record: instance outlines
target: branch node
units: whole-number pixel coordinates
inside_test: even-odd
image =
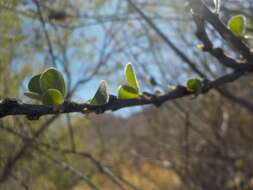
[[[157,95],[146,92],[143,92],[142,98],[143,96],[144,100],[147,100],[153,103],[153,105],[157,106],[155,107],[160,107],[162,103],[163,102],[159,102],[161,101],[159,100]]]

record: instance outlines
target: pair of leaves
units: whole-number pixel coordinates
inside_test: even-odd
[[[246,23],[246,17],[243,15],[238,15],[231,17],[229,21],[228,22],[228,27],[231,31],[236,37],[243,37],[245,33]]]
[[[140,94],[140,90],[139,86],[135,72],[131,63],[128,63],[125,67],[125,72],[124,72],[127,84],[128,85],[120,85],[118,89],[118,98],[121,99],[132,99],[139,98]]]
[[[132,64],[131,65],[130,63],[126,65],[125,70],[125,76],[127,83],[127,85],[123,85],[119,86],[118,91],[118,95],[119,99],[132,99],[137,98],[140,96],[140,92],[138,83]],[[106,81],[102,80],[98,89],[93,98],[89,101],[90,105],[99,106],[103,105],[108,103],[109,101],[108,85]]]
[[[29,97],[30,98],[42,101],[43,104],[48,105],[59,105],[63,103],[64,102],[64,98],[66,94],[66,86],[63,75],[62,75],[60,71],[59,71],[54,68],[49,68],[41,73],[32,77],[28,84],[28,86],[29,92],[25,92],[25,95]]]

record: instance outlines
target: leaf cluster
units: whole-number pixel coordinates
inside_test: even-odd
[[[67,93],[65,81],[63,75],[60,71],[52,67],[47,69],[41,73],[34,76],[29,80],[28,87],[29,91],[24,94],[31,99],[39,100],[45,105],[60,105],[64,103],[64,99]],[[125,68],[125,76],[127,83],[126,85],[120,85],[118,89],[118,99],[132,99],[137,98],[141,95],[139,85],[136,77],[135,72],[131,63],[128,63]],[[102,80],[94,96],[88,103],[93,106],[100,106],[109,103],[109,90],[107,82],[104,80]]]

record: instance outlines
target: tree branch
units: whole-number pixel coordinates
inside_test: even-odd
[[[191,60],[178,48],[176,46],[166,35],[162,32],[148,16],[137,6],[135,4],[132,0],[126,0],[136,11],[145,21],[157,34],[176,54],[179,58],[183,61],[196,73],[200,76],[204,78],[205,78],[205,76],[198,68],[195,63]]]
[[[242,61],[244,62],[238,60],[238,61],[232,58],[225,54],[223,49],[219,48],[214,48],[212,43],[208,36],[208,35],[205,28],[205,21],[198,17],[193,14],[193,17],[197,27],[196,35],[198,38],[203,44],[203,51],[208,52],[214,57],[219,60],[219,61],[223,66],[234,69],[240,69],[248,66],[249,63],[245,63],[245,61]]]
[[[40,116],[49,115],[61,114],[66,113],[93,113],[91,112],[99,114],[108,111],[115,111],[123,108],[144,105],[152,105],[159,106],[165,102],[171,100],[173,100],[195,94],[188,91],[186,87],[182,86],[178,86],[177,88],[162,95],[156,95],[143,92],[143,96],[137,99],[133,99],[123,100],[111,95],[108,103],[104,105],[100,106],[93,106],[89,104],[85,103],[79,103],[66,101],[63,105],[57,107],[51,106],[32,104],[23,103],[18,101],[14,99],[6,99],[0,102],[0,119],[6,116],[15,115],[26,115],[30,119],[39,119]],[[207,93],[210,89],[215,89],[227,83],[232,82],[236,80],[242,76],[248,73],[253,71],[252,66],[247,68],[241,69],[220,77],[212,81],[204,81],[202,88],[202,93]]]
[[[34,4],[35,3],[37,10],[38,14],[42,27],[46,40],[49,50],[49,52],[53,66],[56,67],[56,61],[55,57],[52,43],[48,32],[46,27],[46,23],[45,21],[42,13],[40,4],[38,0],[33,0]]]
[[[237,51],[241,53],[246,60],[248,60],[248,62],[252,62],[253,58],[253,55],[249,48],[241,39],[237,37],[228,29],[226,25],[225,26],[219,18],[218,15],[209,10],[209,9],[202,0],[187,0],[187,3],[188,1],[190,6],[193,10],[193,13],[200,16],[202,19],[210,23],[219,33],[226,41],[230,42],[230,43]]]

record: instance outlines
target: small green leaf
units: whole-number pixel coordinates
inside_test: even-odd
[[[34,92],[40,94],[42,93],[40,86],[40,74],[33,76],[30,81],[29,80],[28,87],[29,91]]]
[[[90,102],[91,105],[95,105],[98,106],[103,105],[107,103],[108,103],[109,99],[108,89],[108,85],[106,81],[102,80],[100,83],[99,87],[96,93]]]
[[[59,71],[54,68],[49,68],[42,73],[40,77],[40,87],[43,92],[45,92],[49,89],[56,89],[60,91],[63,96],[67,95],[66,94],[66,87],[63,75]]]
[[[120,87],[119,85],[118,92],[118,98],[121,99],[134,99],[139,98],[140,95],[139,95],[138,91],[134,88],[127,85],[121,85]]]
[[[40,94],[33,92],[26,92],[23,94],[32,99],[38,100],[42,100],[42,96]]]
[[[240,37],[244,35],[245,31],[246,19],[244,15],[237,15],[230,18],[230,20],[228,22],[228,27],[235,36]]]
[[[62,94],[59,90],[55,89],[48,89],[43,95],[42,100],[43,104],[48,105],[59,105],[63,104],[64,100],[64,98]]]
[[[199,94],[201,91],[201,83],[200,79],[191,79],[187,81],[187,90],[190,92],[194,92],[192,93]]]
[[[128,63],[125,68],[125,74],[126,80],[129,86],[133,88],[139,93],[139,85],[136,77],[135,72],[133,68],[131,63]]]

